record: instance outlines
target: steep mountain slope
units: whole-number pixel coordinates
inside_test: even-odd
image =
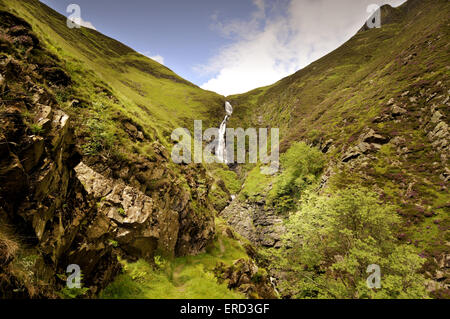
[[[191,293],[199,298],[212,295],[243,298],[247,292],[257,296],[259,287],[242,293],[231,292],[226,285],[217,283],[213,274],[215,263],[220,261],[230,268],[234,259],[249,259],[245,240],[236,238],[230,229],[216,220],[210,196],[213,179],[202,165],[175,165],[170,158],[170,133],[178,126],[191,128],[194,119],[203,119],[206,125],[218,125],[223,114],[224,98],[212,92],[204,91],[178,76],[165,67],[137,53],[120,43],[92,30],[68,28],[64,17],[36,0],[17,1],[1,0],[0,8],[0,291],[3,298],[19,298],[95,296],[124,268],[125,291],[118,295],[114,291],[114,287],[123,287],[120,280],[109,290],[110,297],[139,297],[129,293],[140,278],[136,278],[131,269],[142,267],[146,273],[153,269],[155,273],[146,278],[150,282],[157,276],[162,277],[173,265],[186,264],[186,270],[175,268],[174,273],[184,272],[183,281],[168,277],[161,282],[181,296],[186,277],[193,285]],[[66,268],[70,264],[80,265],[84,288],[72,290],[65,288]],[[137,265],[126,263],[143,258]],[[199,254],[198,258],[182,259]]]
[[[363,28],[346,44],[304,69],[268,87],[229,97],[235,109],[229,127],[280,127],[282,144],[281,171],[273,176],[262,175],[256,165],[242,165],[231,171],[219,165],[174,165],[170,159],[170,133],[177,126],[192,128],[194,119],[204,119],[205,126],[218,126],[223,117],[224,97],[203,90],[177,76],[172,71],[92,29],[67,29],[65,18],[36,0],[0,0],[0,295],[11,298],[97,296],[108,298],[163,298],[167,297],[276,298],[270,276],[276,277],[283,297],[402,298],[449,297],[449,199],[448,190],[449,47],[448,0],[411,0],[399,8],[382,7],[383,25],[379,30]],[[365,284],[366,266],[372,263],[382,264],[386,290],[368,290]],[[80,264],[86,289],[64,290],[67,264]],[[214,215],[225,208],[221,215],[234,230]],[[240,195],[227,207],[233,193]],[[425,292],[424,275],[430,280]]]
[[[334,192],[355,185],[361,185],[377,192],[382,202],[396,205],[396,213],[402,217],[402,228],[396,233],[400,242],[414,244],[420,254],[428,259],[422,271],[437,282],[430,290],[448,293],[449,227],[450,196],[448,191],[449,167],[449,44],[450,39],[448,21],[450,6],[448,1],[410,0],[398,8],[382,7],[382,27],[378,29],[363,28],[349,41],[333,52],[294,74],[272,85],[228,98],[235,108],[230,127],[279,127],[281,131],[281,151],[286,152],[299,140],[321,149],[325,156],[324,174],[317,184],[321,192]],[[223,214],[241,234],[261,245],[278,247],[283,230],[281,221],[267,197],[277,178],[263,176],[253,169],[247,176],[241,196]],[[299,198],[300,193],[282,193],[286,198],[277,198],[276,206],[286,203],[286,199]],[[245,216],[237,219],[237,214]]]
[[[5,0],[3,6],[27,20],[55,54],[63,58],[79,86],[80,100],[92,99],[91,94],[86,86],[103,86],[107,82],[105,89],[112,90],[118,100],[117,103],[112,103],[114,108],[129,116],[145,128],[147,133],[151,136],[160,138],[169,136],[173,128],[185,125],[192,125],[192,119],[211,120],[211,114],[221,117],[223,110],[223,98],[214,93],[205,91],[183,79],[164,66],[138,53],[126,46],[94,30],[83,28],[69,29],[66,25],[66,18],[40,2],[35,0],[16,1],[12,0]],[[90,78],[91,71],[95,72],[96,78]]]

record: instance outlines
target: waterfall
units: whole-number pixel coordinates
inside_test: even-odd
[[[228,164],[226,150],[226,144],[225,137],[227,124],[228,120],[232,114],[233,112],[233,108],[231,104],[227,101],[226,103],[225,101],[225,108],[226,114],[224,119],[220,126],[219,131],[219,139],[217,153],[217,158],[218,158],[220,162]]]

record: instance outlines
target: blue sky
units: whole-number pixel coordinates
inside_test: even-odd
[[[370,14],[367,10],[368,5],[388,3],[395,6],[401,4],[405,0],[205,0],[40,0],[57,11],[67,16],[66,7],[73,2],[81,7],[81,17],[86,23],[101,32],[164,64],[181,76],[202,87],[225,95],[245,92],[254,88],[270,84],[302,68],[336,48],[347,40],[359,29]]]

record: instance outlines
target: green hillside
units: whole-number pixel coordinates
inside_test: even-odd
[[[25,19],[44,42],[49,50],[63,61],[62,67],[67,71],[75,82],[70,91],[55,92],[61,104],[66,106],[67,111],[79,116],[81,112],[89,118],[96,117],[109,124],[104,124],[108,129],[122,131],[115,123],[117,114],[131,120],[143,129],[144,133],[152,140],[158,140],[165,144],[170,141],[170,134],[175,127],[192,127],[194,118],[204,120],[206,125],[216,125],[223,113],[224,98],[212,92],[208,92],[181,78],[166,67],[138,53],[119,42],[88,28],[70,29],[66,26],[66,18],[40,2],[35,0],[14,1],[5,0],[0,2],[1,7]],[[70,106],[74,99],[78,100],[75,111]]]
[[[247,167],[242,174],[245,183],[239,199],[246,205],[263,201],[266,206],[266,214],[274,209],[291,212],[301,211],[307,188],[323,194],[332,194],[351,187],[366,187],[378,195],[381,203],[393,205],[391,214],[401,216],[399,228],[394,233],[398,245],[409,244],[427,261],[420,271],[430,278],[445,282],[435,295],[447,295],[444,261],[449,252],[450,195],[448,190],[449,162],[448,124],[449,118],[449,31],[448,20],[450,5],[448,1],[410,1],[397,8],[386,6],[382,7],[382,27],[378,29],[363,28],[351,39],[336,50],[294,74],[272,85],[227,98],[235,108],[230,126],[244,125],[251,127],[279,127],[281,131],[281,151],[293,154],[281,158],[283,172],[271,178],[263,176],[251,167]],[[321,167],[321,157],[298,147],[300,140],[324,153],[325,163],[320,174],[309,171],[300,172],[299,167],[314,160]],[[330,267],[322,271],[331,271]]]
[[[204,90],[181,78],[166,67],[95,31],[86,28],[68,29],[64,17],[36,0],[25,1],[1,0],[0,5],[1,94],[0,167],[0,288],[2,296],[16,298],[94,297],[119,274],[117,280],[103,295],[111,298],[164,297],[182,298],[188,288],[192,297],[243,298],[243,293],[231,291],[215,279],[214,268],[219,261],[230,267],[236,259],[249,260],[243,241],[238,240],[226,227],[215,220],[215,211],[210,201],[214,180],[201,165],[175,165],[170,161],[171,133],[175,127],[193,127],[193,120],[203,119],[205,125],[218,126],[224,114],[224,97]],[[117,220],[105,223],[98,220],[103,213],[118,204],[116,199],[107,201],[108,190],[101,199],[86,193],[88,183],[81,186],[79,177],[74,169],[81,161],[101,175],[86,176],[84,183],[104,178],[105,187],[124,184],[132,191],[132,201],[113,208],[124,218],[137,210],[150,210],[138,201],[143,195],[152,205],[150,214],[165,225],[153,233],[134,224],[130,226],[136,237],[122,242],[116,235]],[[64,288],[65,266],[68,261],[82,265],[86,288],[72,291]],[[168,237],[161,240],[159,247],[154,247],[154,240],[165,232]],[[160,292],[151,290],[154,279],[159,278]],[[141,290],[135,291],[135,285],[141,285]],[[215,167],[219,175],[222,171],[221,167]],[[169,238],[174,244],[167,248]],[[98,228],[107,226],[97,235]],[[67,113],[69,121],[64,122]]]
[[[410,0],[398,8],[382,6],[382,28],[376,29],[363,28],[341,47],[279,82],[242,94],[224,97],[197,87],[163,66],[115,40],[89,28],[69,29],[65,17],[36,0],[0,0],[0,297],[9,298],[313,298],[394,298],[449,298],[450,274],[449,118],[450,114],[449,23],[450,5],[449,0]],[[170,160],[171,132],[178,127],[193,129],[194,120],[204,120],[203,127],[218,127],[225,115],[224,100],[230,101],[234,108],[228,127],[280,128],[280,171],[273,175],[262,175],[259,164],[200,164],[176,165]],[[82,266],[83,288],[68,289],[66,285],[68,263]],[[369,288],[366,283],[368,265],[380,266],[382,275],[381,288]]]

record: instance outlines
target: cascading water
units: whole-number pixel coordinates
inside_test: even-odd
[[[232,114],[233,112],[233,108],[231,104],[227,101],[226,103],[225,101],[225,108],[226,114],[224,119],[220,126],[219,131],[219,138],[217,154],[217,158],[223,163],[228,163],[227,159],[226,148],[225,136],[227,124],[229,118]]]

